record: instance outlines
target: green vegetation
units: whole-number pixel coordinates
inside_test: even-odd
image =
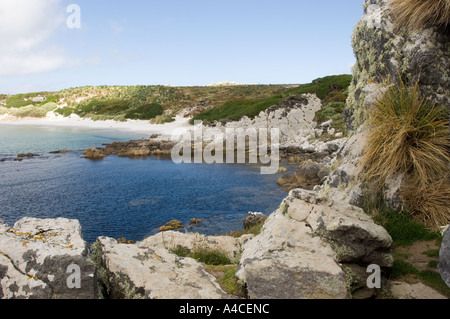
[[[128,119],[150,120],[154,123],[160,124],[172,122],[175,114],[182,110],[189,110],[188,116],[209,123],[216,121],[238,120],[244,116],[252,118],[272,106],[279,104],[289,97],[306,93],[315,93],[323,102],[327,109],[320,115],[320,122],[333,118],[332,126],[341,131],[343,124],[341,107],[347,96],[347,90],[351,80],[351,75],[339,75],[316,79],[311,84],[295,85],[241,85],[219,86],[188,87],[152,86],[90,86],[66,89],[56,93],[52,92],[46,92],[1,96],[1,102],[5,104],[5,108],[13,110],[32,105],[36,107],[40,107],[49,102],[59,103],[55,112],[65,117],[75,114],[85,118],[90,118],[94,120],[108,120],[124,121]],[[39,102],[39,98],[44,98],[46,102]],[[0,109],[3,114],[7,111]],[[35,102],[33,98],[38,98]]]
[[[162,106],[160,104],[156,103],[153,103],[149,104],[144,104],[130,110],[125,114],[125,118],[132,119],[149,120],[155,118],[158,116],[162,115],[164,111]]]
[[[335,102],[330,102],[320,110],[316,114],[315,120],[319,125],[331,119],[332,121],[331,125],[336,131],[344,133],[346,132],[346,125],[343,116],[343,112],[346,104],[343,102],[337,102],[333,101]]]
[[[338,75],[334,76],[329,76],[317,79],[313,81],[309,84],[305,84],[301,85],[297,88],[289,89],[283,94],[289,96],[295,95],[302,94],[315,94],[326,104],[329,102],[345,102],[347,97],[348,92],[348,88],[350,85],[352,79],[352,75]]]
[[[424,225],[413,220],[410,214],[403,212],[397,212],[394,210],[389,208],[385,205],[382,206],[370,211],[374,219],[374,221],[383,226],[391,236],[395,245],[400,246],[409,246],[418,241],[424,241],[437,240],[441,239],[440,233],[428,230]]]
[[[207,265],[211,265],[215,266],[222,265],[229,265],[233,264],[229,257],[223,251],[219,250],[215,250],[201,247],[193,250],[189,250],[182,246],[178,246],[170,250],[170,252],[178,256],[183,257],[189,257]]]
[[[282,102],[282,97],[279,95],[264,99],[239,99],[231,100],[226,102],[220,107],[208,110],[198,115],[194,116],[191,122],[198,121],[202,121],[205,123],[209,123],[214,121],[227,120],[231,120],[235,121],[240,120],[243,116],[247,116],[253,118],[266,109],[271,106]]]
[[[64,117],[68,117],[72,114],[74,113],[74,109],[67,107],[62,107],[64,108],[59,108],[55,110],[55,113],[57,113],[64,116]]]
[[[269,107],[281,103],[286,97],[297,95],[310,93],[315,94],[323,101],[324,105],[328,105],[328,109],[334,117],[333,122],[337,124],[336,128],[340,130],[344,127],[343,116],[342,117],[343,106],[347,98],[348,90],[352,77],[351,75],[340,75],[336,76],[330,76],[314,80],[312,83],[303,85],[293,88],[288,88],[277,93],[271,96],[256,99],[244,97],[246,98],[233,99],[225,101],[219,106],[205,111],[195,116],[192,121],[201,120],[207,123],[224,120],[238,120],[244,116],[252,118],[258,115],[261,111],[265,111]],[[329,120],[324,112],[321,119],[324,121]]]
[[[390,276],[391,279],[395,279],[416,280],[420,281],[424,284],[434,289],[440,293],[450,298],[450,289],[445,283],[442,279],[440,274],[434,270],[418,270],[415,266],[408,262],[402,257],[397,257],[394,262],[394,265],[391,271]],[[429,264],[432,268],[436,268],[437,262]]]
[[[130,103],[125,100],[109,100],[103,101],[94,99],[85,104],[81,104],[76,108],[74,112],[81,117],[85,117],[89,115],[99,115],[116,116],[123,112],[128,110],[130,107]]]
[[[228,265],[232,264],[232,263],[228,256],[223,252],[219,250],[215,250],[209,249],[203,248],[205,249],[198,249],[192,252],[191,251],[190,257],[202,263],[209,265],[217,266],[218,265]]]
[[[393,248],[394,264],[389,274],[390,280],[400,280],[410,282],[415,282],[419,281],[446,296],[450,298],[450,288],[445,284],[437,270],[439,254],[439,249],[434,249],[426,250],[422,252],[417,252],[434,259],[428,263],[428,267],[432,269],[420,270],[407,259],[410,257],[409,253],[401,252],[400,248],[408,248],[420,242],[434,242],[436,247],[440,247],[443,238],[439,232],[431,231],[422,224],[414,220],[411,215],[406,212],[397,212],[389,208],[380,200],[366,202],[365,211],[369,213],[375,221],[386,229],[393,239]]]
[[[248,229],[245,230],[233,231],[227,234],[228,235],[237,238],[241,237],[244,235],[251,234],[255,236],[259,235],[261,232],[264,225],[264,222],[262,222],[252,226]]]
[[[150,121],[153,124],[162,124],[174,122],[175,120],[173,115],[163,114],[157,116]]]
[[[41,106],[38,106],[30,105],[19,108],[0,108],[0,114],[10,113],[11,115],[22,118],[27,117],[41,118],[45,117],[47,113],[56,109],[57,108],[57,104],[53,102],[49,102]]]
[[[180,257],[189,257],[205,264],[205,269],[215,277],[217,278],[217,282],[225,292],[240,297],[245,297],[245,289],[239,282],[235,275],[238,268],[238,264],[232,262],[228,256],[223,251],[200,247],[193,249],[192,251],[182,246],[178,246],[168,251]]]
[[[39,107],[51,102],[56,103],[59,101],[59,97],[56,93],[50,92],[39,92],[37,93],[19,94],[7,97],[5,107],[10,108],[19,108],[28,106],[32,105],[33,106]],[[38,100],[34,101],[31,99],[38,99],[41,98],[42,100]]]
[[[208,265],[204,268],[218,279],[216,281],[226,293],[234,295],[245,299],[245,288],[241,285],[236,277],[236,272],[239,265],[222,265],[216,266]]]

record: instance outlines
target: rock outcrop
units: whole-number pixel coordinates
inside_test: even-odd
[[[410,30],[402,30],[396,26],[395,17],[391,12],[389,5],[390,0],[366,0],[364,4],[364,15],[355,28],[352,43],[357,62],[353,69],[353,80],[349,89],[349,94],[345,116],[349,128],[356,129],[365,121],[365,112],[373,100],[374,95],[386,78],[390,77],[395,84],[400,77],[412,83],[418,82],[421,92],[436,103],[444,104],[450,108],[450,88],[449,84],[450,56],[450,33],[447,28],[434,27],[409,33]]]
[[[167,156],[171,154],[171,151],[175,143],[168,141],[156,139],[152,139],[148,140],[133,140],[125,142],[121,142],[119,141],[108,144],[104,144],[104,147],[92,148],[88,148],[83,151],[85,159],[100,160],[108,156],[115,155],[122,157],[136,158],[137,157],[147,157],[152,155],[157,156]]]
[[[17,222],[12,228],[0,222],[0,299],[91,299],[97,297],[97,281],[95,267],[88,259],[88,249],[87,244],[82,238],[81,227],[78,221],[60,218],[49,220],[25,218]]]
[[[318,192],[296,189],[291,191],[278,210],[269,217],[263,228],[262,233],[245,245],[241,259],[237,277],[244,282],[250,298],[335,299],[350,298],[353,293],[366,288],[366,278],[362,278],[357,274],[365,273],[365,267],[374,263],[382,267],[391,267],[393,262],[390,250],[392,239],[384,229],[376,224],[360,209],[345,202],[327,198]]]
[[[438,266],[438,268],[442,278],[449,287],[450,287],[450,228],[448,228],[444,235],[440,250],[440,258]]]
[[[240,256],[242,244],[250,237],[244,237],[240,239],[225,236],[217,237],[211,237],[168,231],[150,237],[133,245],[120,244],[112,238],[100,237],[94,245],[94,258],[99,268],[99,277],[104,295],[109,298],[164,299],[225,299],[234,297],[224,292],[216,282],[214,277],[206,271],[203,264],[189,257],[182,257],[170,252],[176,249],[181,249],[185,251],[193,251],[200,249],[220,250],[227,254],[230,259],[235,261]]]
[[[288,143],[292,143],[296,144],[305,142],[310,137],[314,135],[317,124],[314,120],[316,112],[322,108],[321,100],[314,94],[307,94],[305,95],[294,96],[279,104],[273,106],[262,112],[253,119],[244,116],[240,121],[229,122],[224,124],[218,123],[216,127],[224,132],[227,129],[235,129],[244,132],[249,129],[267,129],[269,133],[272,128],[280,129],[280,143],[283,145]]]

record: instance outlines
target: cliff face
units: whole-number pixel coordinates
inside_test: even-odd
[[[371,95],[388,76],[395,83],[401,78],[411,83],[418,82],[421,92],[435,103],[446,104],[450,109],[450,36],[449,27],[433,27],[417,31],[411,31],[398,28],[396,22],[396,18],[389,7],[392,0],[366,0],[364,4],[364,15],[355,28],[352,40],[352,44],[357,61],[353,69],[353,80],[350,87],[345,116],[347,124],[350,129],[355,129],[365,121],[365,110],[370,107]]]

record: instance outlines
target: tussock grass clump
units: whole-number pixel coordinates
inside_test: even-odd
[[[426,99],[422,97],[417,84],[410,88],[401,80],[399,85],[388,85],[385,91],[377,100],[373,108],[368,111],[368,123],[369,127],[365,154],[362,158],[362,163],[369,179],[377,181],[381,184],[388,178],[397,173],[406,173],[415,177],[414,181],[418,187],[428,185],[430,181],[436,181],[448,173],[450,158],[450,141],[448,115],[447,107],[440,105],[434,105]]]
[[[415,31],[435,26],[446,27],[450,25],[450,0],[391,0],[389,4],[394,16],[395,22],[398,27],[405,28]]]
[[[440,226],[450,224],[450,174],[437,181],[428,184],[420,188],[415,187],[413,183],[409,183],[406,181],[402,191],[403,198],[414,219],[425,225],[431,229],[439,230]]]
[[[361,165],[367,180],[373,182],[379,190],[383,189],[386,180],[396,174],[404,174],[402,195],[407,208],[419,219],[434,229],[449,222],[450,188],[448,183],[450,156],[450,143],[448,111],[445,106],[433,104],[421,95],[417,84],[409,87],[402,81],[397,85],[390,84],[388,80],[385,90],[376,101],[374,106],[368,111],[368,129],[366,146]]]

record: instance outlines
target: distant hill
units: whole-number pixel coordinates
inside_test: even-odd
[[[254,117],[269,107],[276,104],[293,95],[308,93],[314,93],[323,100],[325,106],[330,102],[345,103],[348,88],[352,79],[352,75],[337,75],[316,79],[312,83],[295,85],[223,85],[198,87],[141,86],[90,86],[66,89],[58,92],[43,92],[13,95],[0,95],[0,115],[7,113],[21,117],[44,117],[50,110],[65,116],[76,114],[81,117],[97,120],[109,120],[123,121],[130,119],[151,120],[155,123],[171,122],[176,114],[208,122],[223,120],[238,120],[243,116]]]

